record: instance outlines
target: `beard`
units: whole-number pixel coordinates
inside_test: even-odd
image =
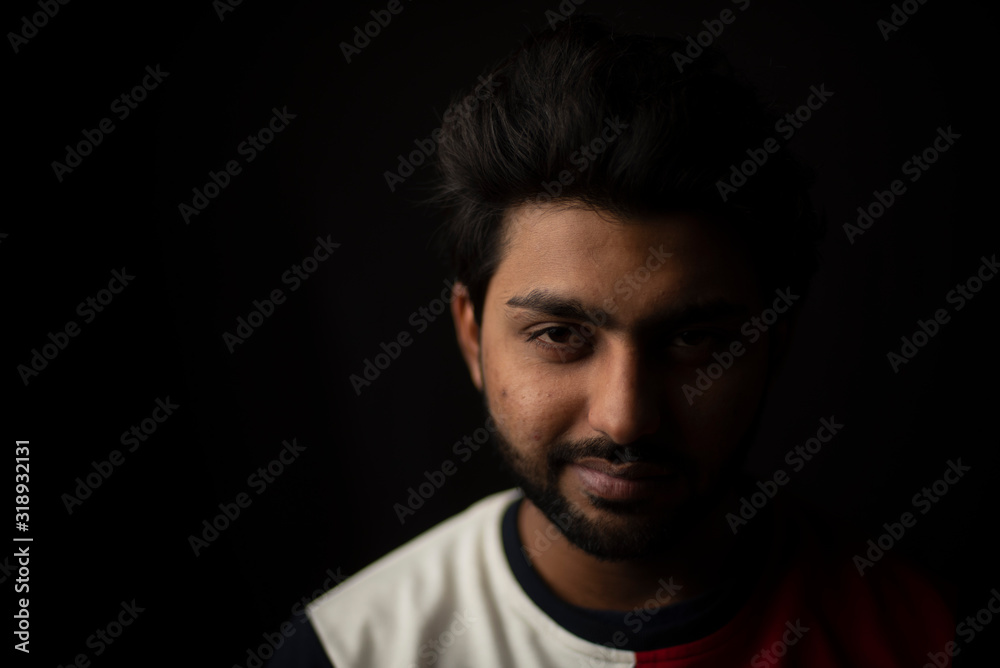
[[[717,509],[741,476],[744,456],[750,440],[744,437],[738,449],[704,491],[697,488],[697,469],[691,460],[673,451],[660,440],[645,439],[625,447],[602,437],[578,441],[557,441],[535,451],[534,458],[516,448],[505,435],[487,405],[486,410],[498,428],[491,430],[491,438],[504,466],[525,495],[562,533],[573,545],[601,561],[618,561],[653,558],[669,555],[675,547],[685,542],[697,528],[718,513],[718,522],[723,522],[722,515]],[[666,483],[680,490],[680,498],[673,502],[655,504],[645,500],[610,500],[584,492],[585,502],[597,512],[590,514],[564,494],[558,485],[569,465],[584,458],[598,458],[617,463],[628,462],[656,464],[675,471],[675,477]]]

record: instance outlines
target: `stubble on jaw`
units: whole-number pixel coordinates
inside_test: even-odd
[[[643,461],[663,464],[678,470],[688,488],[692,490],[694,473],[686,460],[676,457],[667,459],[662,455],[663,449],[621,446],[601,437],[576,442],[558,441],[544,446],[544,452],[537,458],[530,457],[513,445],[503,432],[502,424],[490,409],[485,386],[482,394],[486,411],[498,427],[491,433],[491,441],[505,468],[530,502],[577,548],[600,561],[619,561],[654,558],[671,554],[717,506],[721,495],[728,491],[729,484],[721,485],[706,498],[693,496],[665,515],[642,517],[642,502],[619,502],[588,496],[588,501],[603,517],[591,518],[560,491],[559,482],[568,464],[584,457],[595,457],[612,461]],[[723,482],[728,482],[731,474],[727,474]]]

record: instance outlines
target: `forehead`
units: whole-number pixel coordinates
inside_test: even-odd
[[[724,226],[692,214],[678,214],[623,221],[590,209],[546,207],[526,207],[512,211],[506,222],[504,251],[487,293],[487,304],[499,300],[501,307],[538,290],[594,308],[607,304],[622,311],[621,319],[638,318],[667,309],[727,301],[750,306],[758,298],[756,277],[749,255]]]

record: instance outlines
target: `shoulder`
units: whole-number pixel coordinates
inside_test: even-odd
[[[955,595],[952,587],[906,556],[896,545],[905,539],[906,527],[891,525],[885,535],[867,536],[813,505],[795,500],[776,506],[776,519],[784,534],[790,556],[787,565],[793,585],[799,592],[798,599],[827,636],[838,639],[868,655],[911,657],[920,665],[928,651],[939,650],[955,636]],[[920,638],[919,648],[913,641]]]
[[[504,511],[519,495],[518,490],[508,490],[487,497],[410,541],[357,573],[309,605],[307,614],[320,641],[335,665],[380,665],[386,661],[407,666],[413,659],[415,650],[432,641],[438,629],[453,628],[457,634],[474,614],[470,608],[481,604],[491,591],[484,577],[502,567],[498,560],[505,559],[501,545],[500,526]],[[401,657],[393,656],[396,647],[400,648]]]
[[[852,591],[868,591],[872,595],[890,595],[902,589],[929,595],[939,594],[941,604],[950,602],[950,587],[919,564],[911,560],[898,545],[906,539],[907,527],[898,522],[886,522],[878,535],[867,535],[848,523],[833,516],[811,503],[796,500],[779,506],[778,514],[798,544],[798,555],[812,565],[812,575],[836,578],[832,581]]]

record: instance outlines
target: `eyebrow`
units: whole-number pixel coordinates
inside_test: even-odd
[[[519,310],[528,311],[535,314],[557,318],[581,321],[592,321],[591,316],[587,314],[601,313],[606,321],[602,328],[610,330],[623,329],[624,325],[600,305],[589,306],[577,299],[563,296],[545,289],[536,288],[524,295],[516,295],[507,300],[506,307],[509,312]],[[748,307],[720,298],[699,300],[683,304],[671,306],[642,320],[640,326],[675,325],[705,321],[715,321],[740,316],[745,318],[750,315]]]

